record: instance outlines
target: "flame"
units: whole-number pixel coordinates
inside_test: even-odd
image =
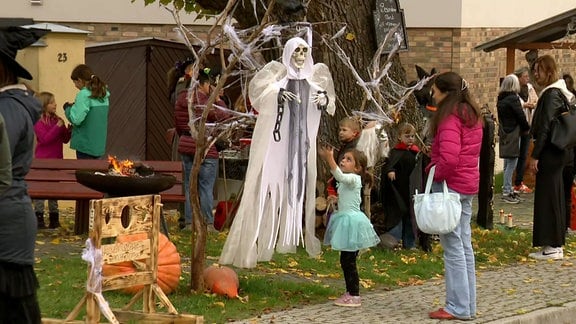
[[[114,156],[109,155],[108,157],[108,161],[112,172],[122,175],[130,175],[134,172],[133,171],[134,162],[130,160],[124,160],[120,161]]]

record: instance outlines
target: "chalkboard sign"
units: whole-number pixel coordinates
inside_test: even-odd
[[[399,8],[399,0],[376,0],[376,10],[373,11],[377,48],[381,45],[389,31],[396,26],[399,26],[397,32],[401,35],[403,39],[401,44],[399,50],[407,50],[408,48],[407,35],[405,27],[404,14],[403,10]],[[394,39],[388,39],[388,44],[385,46],[384,51],[386,53],[390,52],[396,40]]]

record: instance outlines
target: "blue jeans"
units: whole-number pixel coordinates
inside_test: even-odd
[[[444,308],[447,312],[460,319],[466,319],[476,316],[476,285],[475,262],[471,238],[471,225],[472,205],[473,195],[466,195],[460,194],[460,198],[462,209],[460,223],[454,231],[444,235],[440,235],[440,242],[444,251],[445,278],[446,290],[446,304]],[[442,184],[434,182],[433,187],[434,192],[442,191]],[[456,192],[450,189],[449,189],[450,192]]]
[[[198,177],[198,188],[200,207],[205,220],[206,224],[214,224],[213,207],[213,203],[214,197],[213,192],[218,172],[218,159],[210,159],[206,158],[201,164]],[[184,193],[186,198],[184,211],[186,224],[192,224],[192,210],[190,202],[190,178],[194,157],[193,155],[181,155],[184,173],[183,177]]]
[[[502,193],[505,195],[508,194],[513,193],[512,182],[512,177],[517,165],[518,158],[505,158],[504,161],[503,187]]]
[[[530,140],[531,139],[530,135],[520,135],[520,151],[519,156],[517,162],[516,171],[516,175],[514,185],[519,186],[523,181],[523,177],[525,172],[526,166],[526,162]]]
[[[404,249],[410,249],[415,247],[415,237],[411,221],[405,223],[402,219],[398,224],[387,232],[394,237],[398,241],[402,240],[402,244]]]

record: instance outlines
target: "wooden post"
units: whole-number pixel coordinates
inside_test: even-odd
[[[495,126],[494,119],[489,109],[486,106],[483,110],[483,117],[484,121],[482,142],[480,156],[480,179],[478,197],[478,205],[477,224],[482,227],[488,229],[493,229],[493,195],[494,173],[495,160],[494,137]]]
[[[517,50],[513,47],[507,47],[506,50],[506,75],[513,73],[515,69],[515,50]]]

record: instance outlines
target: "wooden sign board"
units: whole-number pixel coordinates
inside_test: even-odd
[[[373,13],[377,47],[381,45],[389,31],[396,26],[398,26],[397,32],[402,36],[402,41],[399,50],[402,51],[408,50],[408,46],[407,35],[405,26],[404,13],[402,9],[400,9],[399,0],[376,0],[376,9]],[[397,40],[395,39],[388,39],[387,44],[384,49],[384,53],[389,53]]]

